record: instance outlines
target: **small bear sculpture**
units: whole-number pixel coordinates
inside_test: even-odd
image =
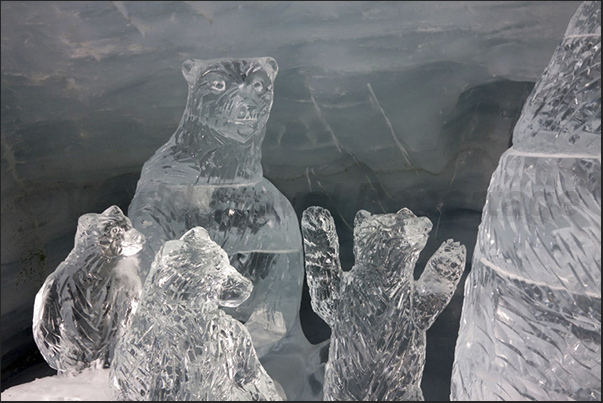
[[[116,342],[130,322],[132,314],[136,309],[142,287],[138,272],[136,254],[142,249],[145,237],[132,227],[131,222],[117,206],[111,206],[100,214],[90,213],[80,216],[75,237],[74,248],[63,262],[47,278],[35,297],[32,329],[35,342],[48,364],[60,373],[76,374],[89,367],[109,367],[111,362]]]
[[[257,357],[248,331],[241,323],[218,309],[218,305],[235,307],[248,298],[252,290],[252,283],[229,264],[228,256],[211,238],[203,227],[195,227],[184,234],[180,239],[166,242],[156,256],[143,289],[140,305],[127,332],[117,347],[110,375],[112,386],[121,400],[282,400],[273,381],[266,372]]]
[[[445,241],[429,260],[419,280],[415,281],[413,276],[414,268],[420,252],[425,247],[432,224],[428,218],[415,216],[409,209],[403,208],[395,214],[372,215],[363,209],[355,216],[354,237],[354,252],[355,264],[349,272],[342,271],[339,258],[339,245],[334,222],[328,210],[318,207],[311,207],[303,212],[302,222],[307,277],[313,310],[328,323],[332,330],[329,356],[325,371],[324,400],[424,400],[420,386],[425,360],[426,332],[451,299],[465,266],[466,251],[464,246],[450,240]]]

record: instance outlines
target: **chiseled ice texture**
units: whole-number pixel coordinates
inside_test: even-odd
[[[451,240],[445,241],[429,260],[419,280],[415,281],[413,275],[416,262],[427,241],[432,224],[428,218],[416,216],[406,207],[395,214],[371,214],[361,209],[357,214],[354,225],[354,250],[355,266],[348,272],[342,271],[339,258],[339,244],[334,222],[329,211],[320,207],[311,207],[303,212],[302,220],[307,278],[310,290],[312,307],[332,328],[331,342],[323,389],[325,400],[424,400],[420,385],[425,362],[426,332],[451,299],[465,266],[466,247]]]
[[[194,226],[202,226],[228,254],[232,265],[253,283],[253,292],[245,302],[235,308],[225,308],[226,312],[245,323],[252,336],[258,355],[263,356],[282,339],[293,326],[299,311],[303,278],[302,242],[298,219],[289,201],[273,184],[262,176],[261,147],[273,99],[273,83],[279,67],[274,59],[266,57],[244,59],[188,60],[183,63],[182,71],[189,86],[187,104],[179,126],[171,138],[144,164],[134,197],[127,212],[134,226],[148,238],[141,255],[141,272],[144,280],[155,255],[165,241],[178,238]]]
[[[601,39],[601,13],[600,2],[593,1],[582,4],[570,21],[563,40],[554,53],[548,66],[538,80],[522,111],[521,116],[516,125],[513,136],[514,150],[547,153],[560,153],[601,155]]]
[[[452,375],[451,400],[601,400],[601,71],[600,2],[583,2],[571,20],[565,36],[527,101],[515,130],[513,147],[504,153],[492,177],[475,248],[472,270],[466,282],[464,301]]]
[[[282,400],[273,381],[267,374],[258,359],[249,333],[243,324],[218,309],[218,305],[236,307],[249,297],[253,287],[252,282],[230,265],[226,252],[212,240],[204,228],[196,227],[186,232],[179,240],[168,241],[159,251],[144,285],[139,308],[133,318],[132,324],[118,344],[110,374],[112,385],[120,400]]]
[[[50,366],[60,373],[76,374],[89,367],[108,367],[111,362],[116,342],[128,326],[137,307],[142,286],[138,274],[136,254],[142,249],[145,237],[132,227],[131,222],[117,206],[111,206],[101,214],[89,213],[79,217],[74,248],[64,261],[48,276],[35,298],[32,329],[35,341],[41,353]]]

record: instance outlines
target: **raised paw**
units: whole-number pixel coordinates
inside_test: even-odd
[[[466,247],[459,242],[449,239],[444,242],[441,245],[429,260],[428,267],[430,267],[434,270],[435,274],[440,276],[456,286],[464,270],[466,257]]]
[[[329,233],[335,231],[335,225],[332,216],[328,210],[318,206],[313,206],[308,208],[303,212],[301,224],[303,232],[309,235],[312,233],[328,232]]]
[[[321,207],[313,206],[305,210],[302,215],[301,226],[305,247],[312,246],[318,248],[327,250],[331,253],[338,252],[338,240],[334,221],[329,211]]]
[[[413,319],[416,326],[420,329],[427,330],[434,322],[437,317],[449,303],[456,289],[465,267],[466,249],[464,245],[449,239],[442,244],[429,260],[419,280],[415,282],[413,304]]]

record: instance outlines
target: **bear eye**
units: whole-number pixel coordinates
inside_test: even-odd
[[[224,80],[212,80],[210,84],[211,89],[214,90],[221,92],[225,90],[226,84]]]
[[[259,92],[263,91],[264,87],[263,83],[258,79],[254,79],[252,83],[252,87],[258,92]]]
[[[116,235],[117,234],[121,231],[120,230],[118,227],[112,227],[110,231],[112,235]]]

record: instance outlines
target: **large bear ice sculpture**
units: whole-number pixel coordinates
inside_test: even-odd
[[[148,238],[145,248],[141,253],[141,271],[144,278],[156,253],[165,241],[178,238],[195,226],[203,226],[213,239],[227,252],[234,267],[253,282],[253,292],[247,301],[235,308],[224,308],[227,312],[247,325],[259,356],[265,355],[293,327],[298,315],[304,274],[301,236],[298,219],[289,201],[262,175],[261,146],[273,99],[273,83],[279,67],[274,59],[266,57],[244,59],[186,60],[181,68],[189,86],[187,104],[179,126],[171,138],[144,164],[139,182],[128,212],[134,226]]]
[[[157,255],[143,289],[140,306],[133,318],[132,324],[118,344],[111,370],[112,384],[121,400],[282,400],[273,382],[258,360],[248,332],[241,323],[218,309],[218,304],[235,307],[249,297],[253,284],[229,264],[227,254],[213,241],[203,227],[195,227],[184,234],[180,239],[166,242]]]
[[[33,335],[40,352],[51,367],[62,373],[76,374],[88,367],[108,367],[111,362],[116,342],[127,327],[136,308],[142,287],[137,270],[137,261],[135,256],[143,247],[145,237],[133,228],[130,221],[117,206],[111,206],[101,214],[89,213],[79,217],[74,248],[63,262],[48,276],[35,298],[33,320]]]
[[[339,259],[339,245],[334,222],[328,210],[318,207],[311,207],[303,212],[302,220],[307,276],[313,308],[332,328],[331,342],[324,383],[324,400],[424,400],[420,386],[425,360],[426,332],[450,301],[464,269],[466,254],[465,246],[451,240],[445,241],[429,260],[419,280],[414,282],[413,273],[420,251],[425,247],[432,224],[428,218],[416,216],[406,207],[395,214],[372,215],[363,209],[357,213],[354,225],[354,250],[355,266],[348,272],[342,271]]]

